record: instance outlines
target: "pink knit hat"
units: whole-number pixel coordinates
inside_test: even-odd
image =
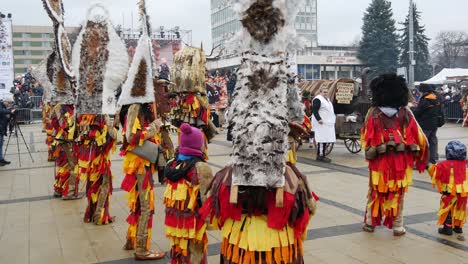
[[[180,138],[179,153],[189,156],[199,156],[199,157],[203,156],[202,148],[204,143],[203,135],[201,131],[197,128],[193,127],[186,123],[183,123],[180,128]]]

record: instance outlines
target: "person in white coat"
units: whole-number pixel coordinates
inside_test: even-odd
[[[315,133],[315,140],[317,144],[317,160],[325,162],[331,162],[331,159],[325,157],[325,152],[328,144],[336,142],[335,126],[336,118],[334,111],[333,104],[328,97],[328,88],[321,88],[319,94],[313,99],[312,106],[312,126]]]

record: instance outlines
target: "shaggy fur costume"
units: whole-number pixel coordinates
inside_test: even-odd
[[[132,62],[128,73],[128,77],[122,88],[122,92],[117,105],[127,105],[137,103],[150,103],[154,102],[154,88],[153,81],[152,58],[152,46],[149,31],[145,29],[138,42]],[[142,17],[142,24],[147,26],[147,17],[145,13]]]
[[[51,102],[55,105],[52,126],[54,140],[53,144],[56,148],[56,162],[59,167],[57,171],[55,189],[55,196],[61,196],[65,199],[73,199],[78,198],[78,188],[79,180],[75,173],[76,157],[73,152],[73,143],[75,136],[75,118],[74,113],[75,91],[75,77],[70,63],[71,57],[71,45],[64,27],[63,10],[63,5],[61,0],[43,0],[43,4],[53,23],[55,36],[55,46],[53,52],[49,56],[47,62],[47,75],[54,88],[51,98]]]
[[[286,54],[295,38],[287,40],[286,36],[295,36],[294,28],[290,28],[297,12],[300,8],[299,1],[281,0],[234,1],[244,26],[243,36],[242,63],[237,73],[238,81],[230,113],[228,117],[230,124],[233,128],[233,151],[230,164],[217,173],[208,193],[209,197],[200,210],[202,216],[211,215],[211,223],[222,230],[221,263],[231,264],[238,263],[293,263],[297,264],[304,263],[303,241],[310,220],[315,211],[316,196],[311,192],[305,176],[299,172],[293,163],[294,159],[287,163],[289,145],[288,138],[290,122],[303,123],[304,112],[297,89],[288,70]]]
[[[206,58],[201,48],[185,47],[176,53],[171,73],[171,79],[176,83],[170,87],[172,93],[177,94],[177,101],[172,107],[174,125],[178,127],[183,123],[188,123],[193,126],[202,129],[208,141],[214,137],[217,132],[211,120],[208,99],[206,95],[206,88],[205,83],[206,73],[205,68]]]
[[[49,56],[47,60],[47,74],[51,83],[54,85],[54,91],[51,99],[53,103],[70,104],[74,104],[75,99],[74,94],[75,77],[70,63],[71,57],[71,45],[64,27],[64,22],[63,15],[64,17],[63,4],[61,0],[42,0],[44,7],[52,21],[54,26],[55,40],[55,45],[53,51]]]
[[[126,77],[128,70],[128,55],[124,44],[115,31],[113,26],[109,19],[109,15],[107,10],[102,4],[94,4],[88,10],[88,16],[74,46],[72,56],[74,69],[77,79],[77,89],[78,93],[76,114],[114,114],[116,111],[116,101],[115,97],[117,90],[123,83]]]

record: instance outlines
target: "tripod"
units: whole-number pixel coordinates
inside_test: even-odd
[[[19,143],[18,131],[24,143],[32,161],[33,163],[34,161],[34,160],[27,144],[24,137],[21,129],[16,120],[16,116],[15,118],[14,116],[11,122],[13,123],[14,131],[10,131],[10,132],[5,149],[4,154],[5,157],[6,155],[11,137],[13,133],[14,132],[16,136],[16,140],[18,153],[19,166],[21,167],[21,157]]]

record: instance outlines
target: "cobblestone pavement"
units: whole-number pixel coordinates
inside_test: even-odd
[[[111,204],[111,214],[117,217],[116,223],[106,226],[97,226],[81,222],[87,201],[64,201],[52,198],[54,163],[48,162],[44,135],[39,124],[21,126],[25,141],[31,151],[34,162],[30,158],[22,138],[11,136],[6,158],[13,163],[0,169],[0,263],[112,263],[133,263],[132,253],[122,250],[125,239],[127,225],[125,221],[128,213],[125,193],[118,188],[122,180],[122,158],[115,154],[112,161],[112,168],[114,175],[114,193]],[[361,225],[365,206],[368,180],[366,166],[362,153],[352,154],[347,151],[342,142],[337,142],[331,156],[333,163],[329,164],[315,162],[315,151],[304,144],[299,153],[299,169],[307,175],[313,189],[321,198],[317,213],[310,224],[305,249],[305,263],[468,263],[468,244],[457,240],[455,236],[450,237],[442,236],[437,233],[436,219],[440,195],[432,188],[427,173],[415,175],[415,184],[410,189],[405,202],[405,218],[408,235],[401,237],[393,237],[392,232],[380,227],[372,234],[361,232]],[[164,236],[162,195],[164,188],[158,184],[155,188],[156,200],[156,213],[153,226],[153,248],[167,251],[170,246]],[[230,143],[225,141],[225,134],[221,132],[209,146],[210,157],[209,164],[215,172],[229,160]],[[459,139],[468,145],[468,130],[453,124],[448,124],[439,131],[439,151],[442,159],[445,145],[450,139]],[[209,231],[209,263],[219,263],[220,238],[217,231]],[[147,263],[169,263],[170,259],[166,259]],[[80,188],[84,190],[83,182]]]

